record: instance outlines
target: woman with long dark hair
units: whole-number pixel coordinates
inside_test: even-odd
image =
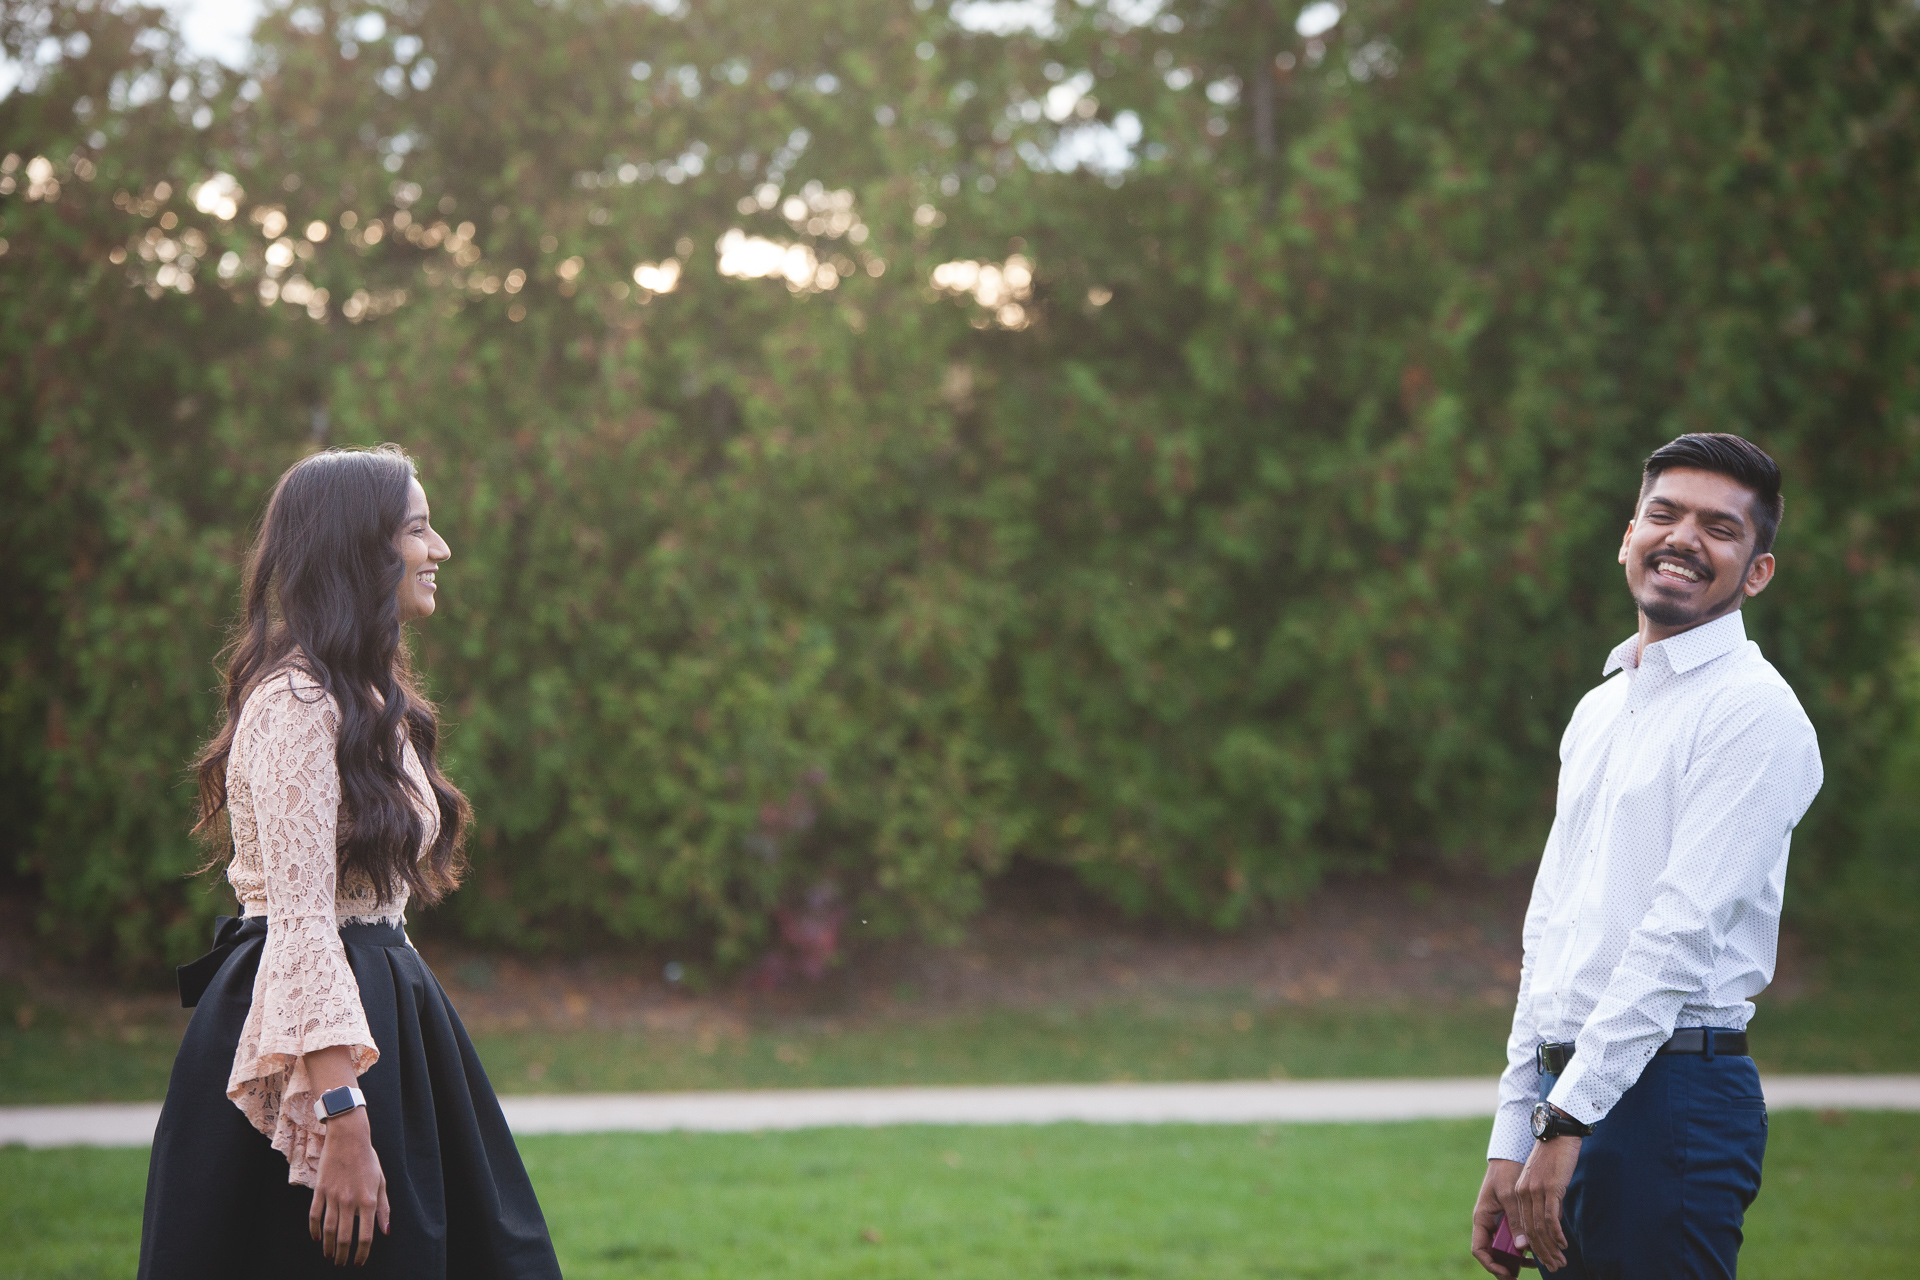
[[[557,1277],[560,1273],[538,1204],[491,1087],[448,999],[403,932],[408,901],[435,902],[458,884],[468,803],[437,767],[438,721],[411,674],[402,626],[434,612],[437,569],[452,553],[431,525],[425,494],[404,451],[388,446],[318,453],[291,467],[275,488],[248,564],[243,621],[226,655],[224,723],[198,761],[201,830],[230,837],[228,876],[242,915],[220,920],[213,952],[181,970],[182,1002],[196,1007],[173,1072],[152,1150],[139,1273],[143,1280],[300,1276],[351,1262],[397,1278]]]

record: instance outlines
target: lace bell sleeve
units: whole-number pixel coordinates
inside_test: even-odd
[[[349,1046],[357,1076],[379,1059],[336,922],[336,833],[341,795],[335,753],[337,707],[323,689],[290,682],[264,694],[245,761],[264,876],[269,928],[228,1086],[227,1095],[290,1162],[290,1182],[313,1186],[325,1133],[313,1115],[314,1093],[301,1055],[333,1046]]]

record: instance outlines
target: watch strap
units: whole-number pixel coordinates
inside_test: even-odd
[[[1594,1126],[1580,1121],[1550,1102],[1543,1101],[1538,1105],[1545,1118],[1544,1133],[1539,1136],[1543,1140],[1561,1136],[1587,1137],[1593,1134]]]

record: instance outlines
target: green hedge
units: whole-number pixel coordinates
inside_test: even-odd
[[[56,4],[50,33],[88,32],[0,103],[15,190],[0,198],[0,539],[6,653],[0,680],[0,783],[19,862],[56,937],[133,962],[193,951],[221,895],[192,886],[183,765],[212,722],[212,669],[249,527],[274,476],[316,443],[405,442],[456,554],[418,648],[449,721],[449,766],[477,806],[473,879],[447,910],[469,936],[533,948],[603,931],[738,964],[766,944],[771,912],[830,882],[880,931],[949,934],[1012,855],[1062,863],[1125,908],[1229,925],[1339,868],[1523,862],[1543,838],[1563,718],[1633,617],[1612,557],[1645,452],[1683,430],[1740,430],[1775,452],[1789,477],[1780,577],[1748,621],[1820,727],[1829,782],[1795,854],[1803,887],[1854,883],[1907,846],[1887,744],[1907,738],[1920,433],[1917,14],[1910,4],[1354,2],[1319,40],[1297,35],[1293,4],[1059,5],[1052,30],[998,35],[886,0],[707,0],[691,6],[427,0],[277,11],[262,24],[255,76],[190,65],[134,18]],[[727,231],[812,246],[835,287],[722,277],[717,253]],[[1033,263],[1017,315],[937,287],[942,262]],[[264,305],[267,213],[310,253],[285,269],[327,297]],[[1098,125],[1134,142],[1124,169],[1061,171]],[[245,188],[232,221],[196,209],[188,192],[217,170]],[[678,264],[671,293],[636,288],[638,263]],[[28,198],[33,156],[50,161],[58,198]],[[161,254],[185,248],[198,259],[190,294]],[[40,49],[47,31],[13,18],[11,47]]]

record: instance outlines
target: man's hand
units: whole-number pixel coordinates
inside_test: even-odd
[[[1515,1280],[1517,1273],[1495,1261],[1490,1246],[1502,1214],[1512,1215],[1513,1190],[1523,1167],[1519,1162],[1496,1158],[1488,1160],[1488,1169],[1473,1210],[1472,1221],[1471,1252],[1484,1269],[1501,1280]]]
[[[1558,1271],[1566,1265],[1565,1250],[1567,1242],[1561,1223],[1561,1205],[1577,1164],[1582,1140],[1574,1136],[1560,1136],[1536,1143],[1512,1189],[1510,1215],[1517,1247],[1530,1249],[1545,1270]]]

